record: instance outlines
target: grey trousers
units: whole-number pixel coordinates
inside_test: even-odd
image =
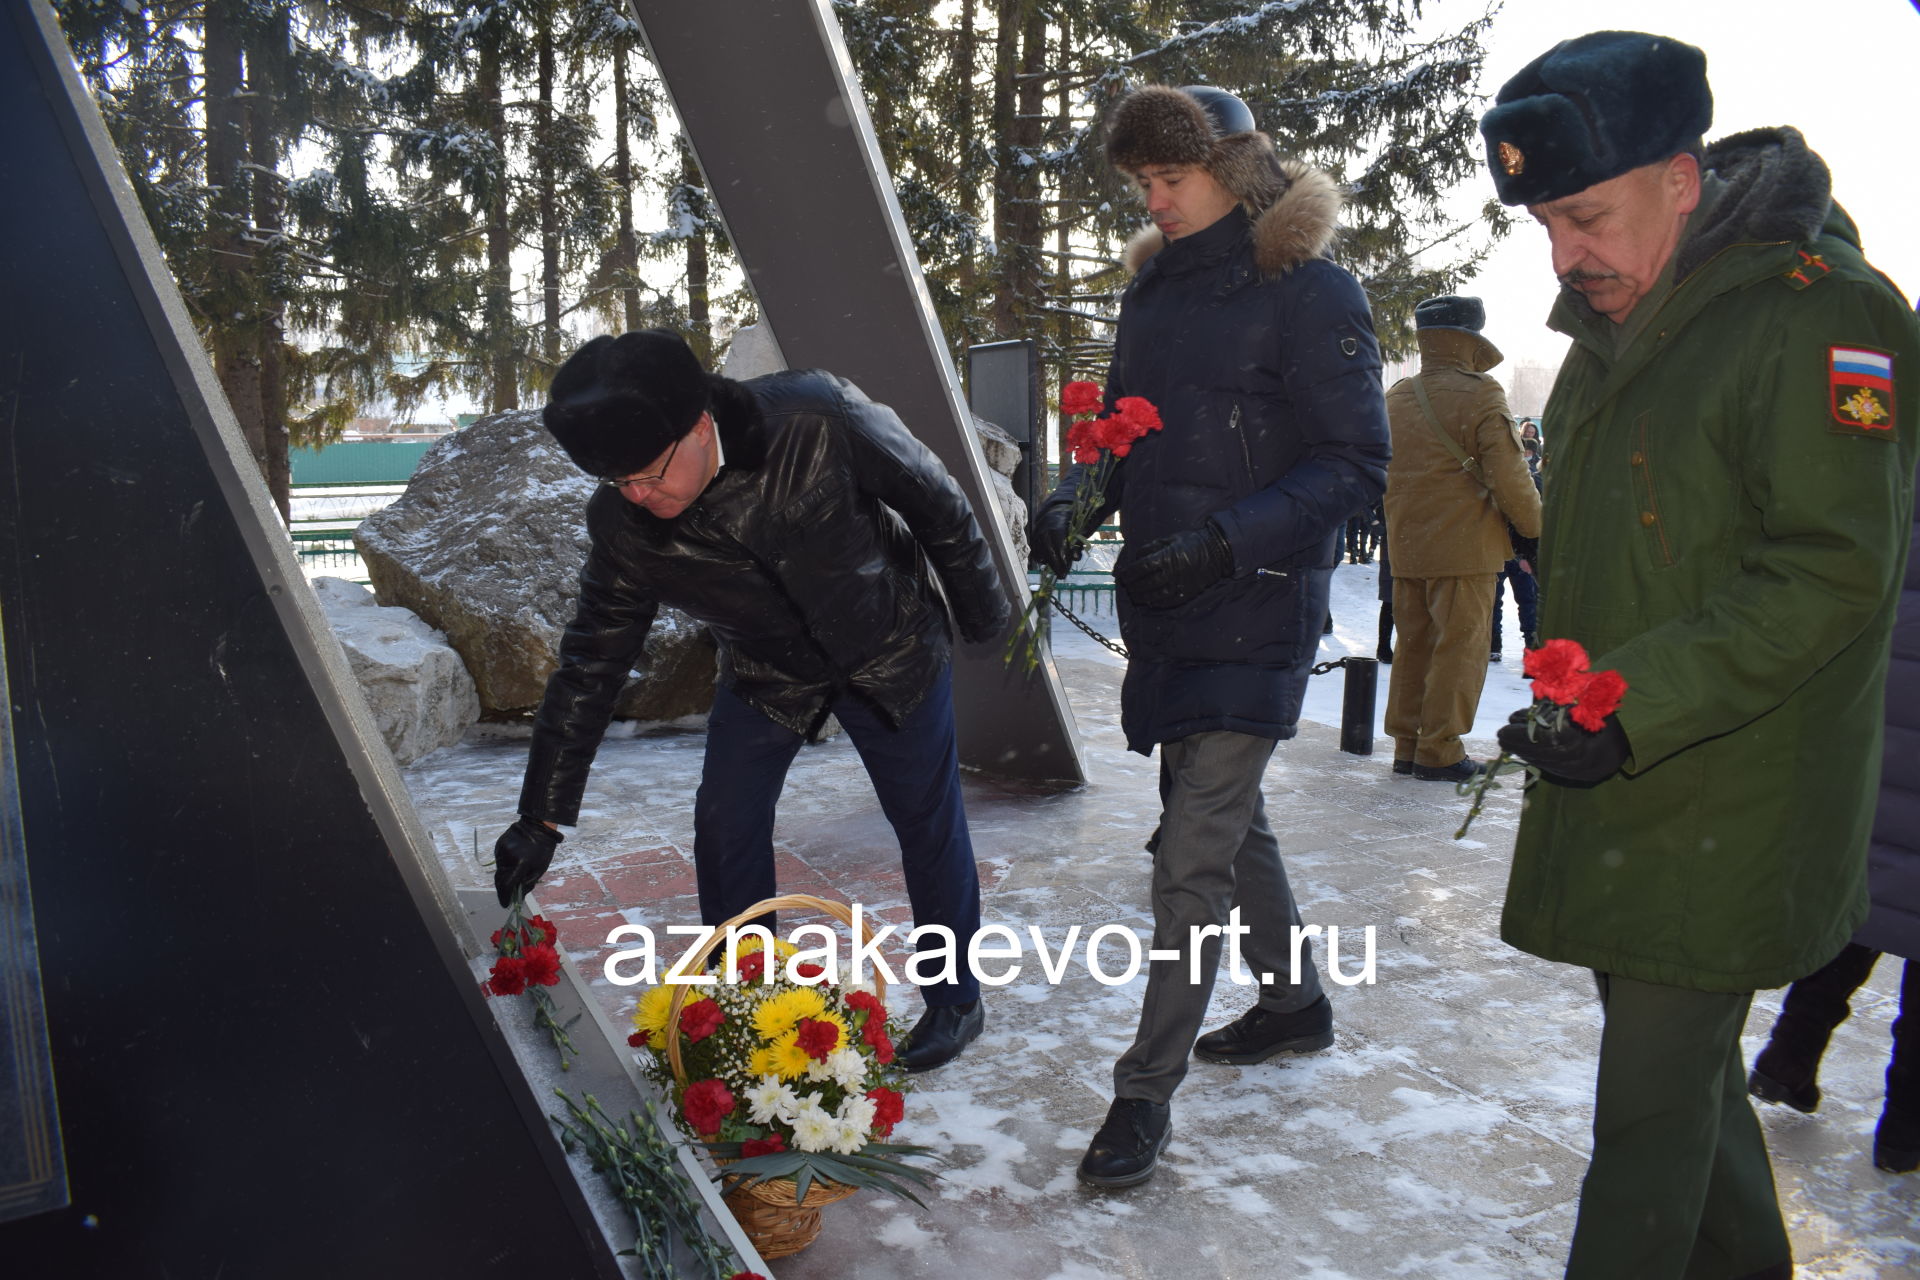
[[[1147,988],[1136,1040],[1114,1067],[1115,1097],[1168,1103],[1187,1070],[1189,1055],[1206,1012],[1224,942],[1218,934],[1201,940],[1198,981],[1193,981],[1190,956],[1193,927],[1227,925],[1231,907],[1239,907],[1241,924],[1251,929],[1239,942],[1244,967],[1260,985],[1258,1005],[1276,1012],[1291,1012],[1314,1004],[1323,995],[1310,942],[1302,943],[1300,983],[1290,984],[1291,928],[1301,922],[1277,846],[1265,817],[1260,781],[1276,744],[1272,740],[1231,732],[1205,732],[1160,745],[1162,812],[1153,863],[1154,951],[1179,951],[1179,960],[1149,960]]]

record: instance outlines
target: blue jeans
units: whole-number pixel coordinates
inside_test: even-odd
[[[945,925],[955,936],[957,982],[925,986],[921,991],[929,1006],[969,1003],[979,997],[979,987],[965,961],[967,945],[980,923],[978,878],[959,783],[950,671],[943,671],[919,706],[895,730],[873,706],[851,694],[840,695],[830,706],[861,757],[882,809],[901,845],[904,876],[916,925]],[[710,714],[702,777],[695,801],[695,866],[703,922],[714,926],[776,892],[773,839],[776,803],[804,737],[772,721],[721,686]]]
[[[1506,580],[1511,580],[1514,587],[1518,615],[1523,635],[1535,635],[1538,630],[1538,586],[1533,574],[1522,569],[1517,559],[1509,559],[1495,578],[1496,590],[1492,626],[1494,645],[1498,648],[1501,631],[1501,612],[1503,606]]]

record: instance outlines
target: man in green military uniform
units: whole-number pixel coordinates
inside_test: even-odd
[[[1569,1278],[1787,1277],[1792,1266],[1761,1132],[1747,1099],[1738,1038],[1755,988],[1781,986],[1824,965],[1865,917],[1864,858],[1879,775],[1882,681],[1914,493],[1920,327],[1900,294],[1863,259],[1853,222],[1831,199],[1827,168],[1792,128],[1755,130],[1700,147],[1712,114],[1703,53],[1677,41],[1636,33],[1600,32],[1561,43],[1509,80],[1481,125],[1498,194],[1547,226],[1562,292],[1549,322],[1574,340],[1543,417],[1548,441],[1541,565],[1543,634],[1576,640],[1629,688],[1601,731],[1527,729],[1518,713],[1500,744],[1545,771],[1523,812],[1501,930],[1517,948],[1597,971],[1604,1011],[1591,1162],[1568,1263]]]

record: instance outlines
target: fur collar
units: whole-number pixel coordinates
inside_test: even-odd
[[[1342,194],[1329,175],[1294,158],[1279,162],[1287,184],[1264,209],[1248,211],[1254,215],[1253,238],[1256,263],[1264,276],[1281,276],[1305,261],[1327,255],[1335,237]],[[1121,257],[1128,274],[1135,274],[1168,243],[1158,229],[1150,224],[1130,238]]]
[[[1831,205],[1831,176],[1822,158],[1808,149],[1802,135],[1791,127],[1755,129],[1719,140],[1706,149],[1704,168],[1728,185],[1710,213],[1711,221],[1690,229],[1676,256],[1675,279],[1682,279],[1720,251],[1735,243],[1811,240],[1818,235]]]

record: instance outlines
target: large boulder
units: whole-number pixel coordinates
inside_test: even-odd
[[[456,744],[480,715],[480,703],[472,680],[460,658],[441,635],[404,608],[378,606],[375,597],[359,584],[324,576],[313,581],[313,589],[369,705],[376,726],[398,764],[406,765],[441,747]]]
[[[580,473],[542,427],[538,410],[520,410],[491,415],[443,439],[424,456],[402,497],[358,526],[355,541],[380,603],[407,608],[445,635],[472,675],[485,718],[520,719],[536,708],[557,661],[557,643],[574,610],[578,576],[588,551],[583,512],[596,482]],[[675,609],[662,609],[647,642],[642,679],[628,682],[614,713],[626,719],[657,721],[704,714],[711,704],[715,668],[713,644],[703,628]]]

